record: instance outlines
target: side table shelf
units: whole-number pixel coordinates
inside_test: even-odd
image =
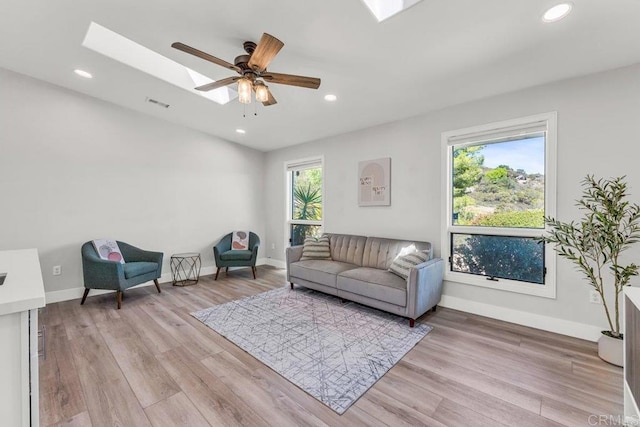
[[[182,253],[180,254],[174,254],[171,256],[170,263],[174,286],[185,286],[198,284],[201,265],[201,260],[200,253]]]

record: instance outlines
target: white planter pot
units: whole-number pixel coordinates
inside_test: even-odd
[[[613,338],[604,334],[602,334],[598,342],[598,356],[605,361],[614,365],[622,367],[623,363],[624,343],[623,339]]]

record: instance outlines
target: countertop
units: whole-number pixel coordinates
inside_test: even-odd
[[[37,249],[18,250],[0,251],[0,273],[7,273],[4,284],[0,286],[0,315],[4,315],[28,310],[43,307],[45,306],[45,294],[41,271]]]

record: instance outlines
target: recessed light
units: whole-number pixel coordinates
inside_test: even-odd
[[[236,132],[240,134],[244,134],[247,132],[243,129],[238,128],[237,130],[236,128]]]
[[[333,94],[328,94],[324,96],[324,99],[329,102],[333,102],[337,100],[337,96]]]
[[[572,3],[561,3],[552,7],[545,12],[542,18],[543,21],[549,23],[558,21],[564,18],[571,12],[573,5]]]
[[[90,79],[93,77],[92,74],[86,71],[80,69],[76,69],[75,68],[74,73],[84,78],[86,78]]]

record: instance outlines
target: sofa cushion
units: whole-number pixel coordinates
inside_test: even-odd
[[[392,263],[389,269],[390,272],[395,274],[404,279],[408,278],[410,269],[415,266],[423,263],[428,260],[428,253],[421,251],[415,251],[415,250],[406,254],[402,254],[397,256]]]
[[[123,267],[125,278],[127,279],[156,271],[157,271],[158,267],[158,263],[152,262],[130,262],[124,264]]]
[[[361,267],[342,272],[338,276],[337,285],[338,289],[394,304],[400,306],[406,306],[407,285],[407,281],[388,271],[375,268]]]
[[[252,250],[230,250],[220,254],[220,260],[233,261],[237,260],[239,261],[250,260],[252,256]]]
[[[336,261],[354,264],[358,266],[362,266],[362,256],[367,238],[365,236],[347,235],[336,234],[334,235],[329,234],[330,241],[331,255],[332,259]]]
[[[412,244],[416,250],[427,251],[429,258],[431,258],[431,245],[427,242],[423,242],[407,241],[373,237],[368,237],[364,248],[363,255],[362,266],[387,270],[393,261],[403,250],[409,248]]]
[[[323,236],[317,239],[312,237],[305,238],[303,246],[303,251],[300,260],[322,259],[327,260],[331,260],[331,256],[328,236]]]
[[[300,278],[309,281],[336,288],[336,278],[338,274],[351,269],[357,268],[357,266],[352,264],[326,260],[306,260],[304,261],[300,261],[290,264],[290,276]]]

